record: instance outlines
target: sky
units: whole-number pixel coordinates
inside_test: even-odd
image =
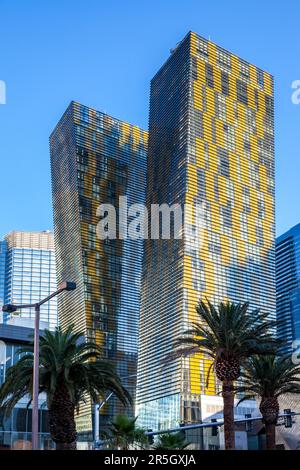
[[[150,80],[169,55],[169,51],[190,29],[273,74],[275,79],[276,163],[276,230],[278,235],[300,222],[299,188],[300,184],[299,138],[300,124],[300,106],[292,103],[292,82],[300,79],[300,19],[300,1],[277,2],[255,0],[247,3],[239,1],[165,0],[116,0],[112,1],[92,0],[53,0],[49,1],[27,0],[0,0],[0,79],[6,83],[6,105],[0,105],[0,237],[12,230],[44,230],[52,228],[52,215],[49,146],[49,135],[70,101],[75,100],[126,121],[147,129]]]

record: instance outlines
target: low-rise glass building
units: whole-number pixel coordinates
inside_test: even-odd
[[[31,449],[31,428],[32,412],[31,407],[27,407],[29,399],[25,396],[17,405],[8,417],[2,409],[0,412],[0,449]],[[6,371],[20,359],[19,349],[32,340],[33,330],[29,328],[5,324],[0,324],[0,387],[5,379]],[[41,394],[39,398],[39,449],[50,449],[54,448],[54,444],[50,437],[48,422],[48,411],[46,405],[46,397]]]
[[[283,352],[291,352],[293,349],[293,341],[300,340],[300,224],[298,224],[277,238],[276,243],[276,289],[277,303],[278,337],[286,342],[286,345],[282,348]]]

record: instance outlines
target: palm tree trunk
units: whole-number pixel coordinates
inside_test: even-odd
[[[267,450],[274,450],[276,447],[276,439],[275,424],[265,424],[266,434],[266,446]]]
[[[276,425],[278,420],[279,408],[278,398],[273,396],[263,396],[259,408],[262,415],[262,421],[265,426],[266,434],[266,444],[267,450],[272,450],[276,448]]]
[[[60,385],[55,392],[49,411],[49,425],[51,437],[56,444],[56,450],[76,450],[76,441],[77,437],[75,419],[75,408],[68,391],[64,385]]]
[[[225,448],[227,450],[235,450],[235,441],[234,418],[234,401],[233,382],[228,380],[224,380],[222,384],[223,407],[224,409],[224,426]]]

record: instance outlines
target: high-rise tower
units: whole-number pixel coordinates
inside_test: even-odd
[[[59,298],[59,318],[62,328],[74,324],[77,331],[83,332],[86,338],[96,341],[103,351],[103,356],[114,363],[123,383],[134,396],[136,379],[137,347],[141,268],[143,245],[142,240],[120,239],[99,239],[96,232],[99,221],[96,210],[100,204],[111,204],[118,209],[120,196],[126,196],[128,205],[145,202],[147,132],[78,103],[72,102],[57,125],[50,138],[55,237],[57,259],[58,281],[69,280],[76,282],[77,288],[72,295]],[[88,403],[82,406],[77,428],[80,433],[89,437],[92,429],[92,405]],[[105,424],[116,412],[117,402],[112,398],[102,412],[101,423]]]
[[[220,386],[213,377],[206,388],[207,373],[211,361],[200,355],[190,358],[176,359],[167,364],[163,361],[172,348],[173,341],[197,318],[195,307],[199,298],[208,298],[213,304],[228,299],[235,301],[249,301],[252,308],[260,308],[275,316],[274,213],[274,136],[273,113],[273,79],[271,75],[191,31],[176,47],[151,82],[149,136],[147,206],[156,203],[200,205],[203,210],[201,238],[196,237],[197,230],[195,213],[186,221],[184,233],[189,235],[179,240],[146,240],[144,254],[140,327],[137,393],[137,413],[142,425],[154,429],[173,426],[181,422],[199,421],[208,410],[203,409],[204,397],[217,395]]]
[[[0,287],[3,299],[3,303],[26,304],[32,304],[49,295],[57,289],[55,255],[53,232],[47,231],[35,232],[11,231],[0,244]],[[41,306],[41,328],[45,327],[53,329],[57,326],[57,301],[54,297],[52,300]],[[28,325],[28,319],[34,324],[35,313],[33,308],[21,309],[17,316],[17,320],[21,325],[23,318],[25,321],[24,326]],[[9,321],[11,314],[3,314],[3,318],[4,322]]]
[[[278,331],[278,337],[287,342],[282,348],[282,352],[292,352],[292,341],[300,339],[300,223],[280,236],[276,240],[276,285],[277,307]]]
[[[6,267],[7,249],[7,244],[6,240],[0,240],[0,309],[5,302],[4,298],[5,286]],[[2,323],[3,319],[3,314],[1,309],[0,316],[0,323]]]

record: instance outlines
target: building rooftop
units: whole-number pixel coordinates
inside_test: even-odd
[[[54,236],[52,231],[48,230],[44,231],[32,231],[34,232],[26,231],[13,231],[6,235],[5,239],[7,242],[9,248],[22,248],[39,249],[54,250]]]

